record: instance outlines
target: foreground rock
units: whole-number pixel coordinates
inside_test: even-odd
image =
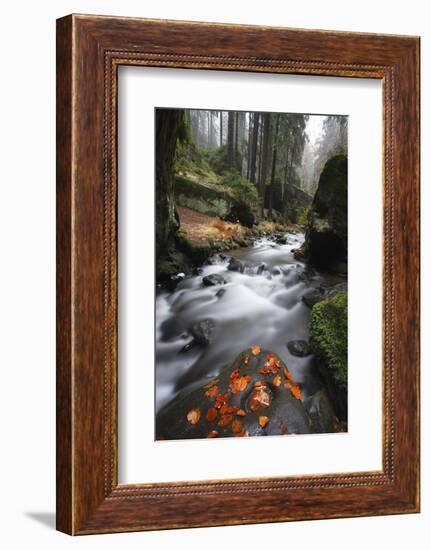
[[[314,305],[311,312],[310,327],[310,347],[315,356],[319,370],[326,383],[331,401],[334,405],[337,416],[342,420],[347,420],[347,292],[340,292]]]
[[[175,439],[244,436],[302,434],[333,431],[333,416],[329,401],[321,397],[313,400],[309,397],[304,407],[300,388],[292,378],[284,363],[274,354],[255,346],[241,353],[230,366],[225,368],[218,376],[202,386],[186,394],[180,395],[158,413],[156,420],[156,439]]]
[[[328,160],[320,176],[318,187],[309,212],[305,243],[302,248],[295,251],[295,257],[299,259],[306,258],[309,263],[319,269],[336,273],[347,274],[347,157],[343,155],[338,155]]]

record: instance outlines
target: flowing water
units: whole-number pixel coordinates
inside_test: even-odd
[[[300,384],[304,397],[312,394],[321,387],[322,383],[313,364],[313,356],[299,357],[291,355],[286,346],[288,341],[299,339],[308,341],[310,310],[302,300],[303,294],[310,288],[334,284],[340,281],[324,274],[307,272],[305,266],[294,258],[292,251],[303,243],[304,235],[300,233],[286,233],[286,244],[277,244],[269,238],[263,238],[256,241],[252,247],[232,251],[228,254],[246,263],[244,273],[228,270],[229,258],[216,255],[211,261],[211,265],[202,266],[199,275],[192,275],[182,280],[172,292],[163,291],[158,294],[156,300],[156,409],[158,410],[180,393],[190,391],[218,374],[222,368],[232,363],[236,356],[247,347],[257,344],[277,354],[286,363],[296,382]],[[193,346],[187,351],[182,351],[193,339],[188,330],[194,323],[210,318],[215,324],[213,341],[207,347]],[[203,286],[202,277],[215,273],[222,275],[227,284],[208,287]]]

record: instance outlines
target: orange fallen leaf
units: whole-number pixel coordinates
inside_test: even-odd
[[[236,412],[237,416],[242,416],[242,417],[246,416],[246,412],[242,409],[240,409]]]
[[[280,375],[276,375],[273,380],[273,384],[277,387],[281,385],[282,379],[281,381],[281,377]]]
[[[229,397],[225,394],[218,394],[216,397],[214,406],[218,409],[219,409],[227,402],[228,398]]]
[[[203,387],[206,389],[208,389],[215,385],[219,382],[219,379],[214,379],[212,380]]]
[[[260,374],[275,374],[280,369],[281,361],[281,360],[277,358],[274,354],[270,353],[266,355],[266,361],[263,367],[260,368],[259,371]]]
[[[255,356],[259,355],[261,353],[262,349],[259,345],[253,345],[251,348],[251,353]]]
[[[232,381],[239,377],[240,373],[240,369],[238,368],[237,367],[230,375],[230,381]]]
[[[235,394],[241,392],[245,390],[251,378],[248,374],[244,376],[238,377],[231,381],[230,385],[230,389],[233,394]]]
[[[187,414],[187,419],[190,423],[194,425],[198,423],[200,418],[201,413],[199,408],[193,408],[195,409],[191,409]]]
[[[268,424],[269,420],[270,419],[266,416],[259,416],[259,425],[263,428]]]
[[[270,404],[270,396],[265,387],[261,387],[255,389],[250,397],[249,402],[250,409],[254,412],[258,411],[261,408],[267,408]]]
[[[208,409],[206,416],[206,420],[209,422],[213,422],[216,418],[218,413],[217,414],[217,409],[213,407],[212,407]]]
[[[295,384],[291,386],[290,390],[292,394],[296,399],[300,400],[301,398],[301,391],[298,385]]]
[[[231,427],[232,431],[234,434],[239,433],[243,431],[243,427],[241,422],[238,420],[234,420]]]
[[[207,437],[209,438],[213,438],[218,437],[219,433],[218,431],[214,430],[213,430],[209,432]]]
[[[264,381],[263,380],[260,380],[256,381],[254,385],[256,388],[261,387],[266,385]]]
[[[234,413],[238,410],[238,407],[236,406],[231,406],[226,403],[222,405],[222,406],[220,409],[220,415]]]
[[[226,414],[222,416],[221,417],[218,423],[218,426],[222,427],[226,427],[233,419],[233,416],[230,414]]]
[[[284,374],[287,380],[291,381],[293,380],[292,377],[291,373],[286,369],[288,368],[284,368]]]
[[[205,392],[205,396],[208,397],[214,397],[217,395],[218,391],[218,386],[215,385],[213,386]]]

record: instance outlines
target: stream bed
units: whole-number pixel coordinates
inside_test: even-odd
[[[176,398],[206,383],[228,365],[246,348],[257,344],[277,354],[287,366],[304,397],[314,394],[324,385],[314,365],[312,354],[301,358],[290,353],[286,343],[293,340],[308,340],[310,309],[301,298],[313,288],[326,288],[346,280],[335,276],[307,270],[305,265],[294,258],[293,251],[304,242],[304,234],[289,232],[282,238],[283,244],[270,237],[257,239],[253,246],[230,251],[228,256],[216,254],[192,275],[182,278],[173,291],[159,290],[156,297],[156,412]],[[198,344],[191,334],[191,327],[207,320],[211,328],[209,342]],[[217,284],[207,286],[203,279],[210,275],[218,275],[211,280]]]

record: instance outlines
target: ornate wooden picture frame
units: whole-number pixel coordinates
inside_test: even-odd
[[[82,534],[390,514],[419,512],[419,37],[368,34],[77,15],[71,15],[57,20],[57,529],[69,534]],[[118,484],[117,395],[117,69],[121,65],[312,75],[380,79],[383,86],[384,169],[383,178],[384,224],[383,307],[383,469],[378,471],[268,478],[132,485]]]

